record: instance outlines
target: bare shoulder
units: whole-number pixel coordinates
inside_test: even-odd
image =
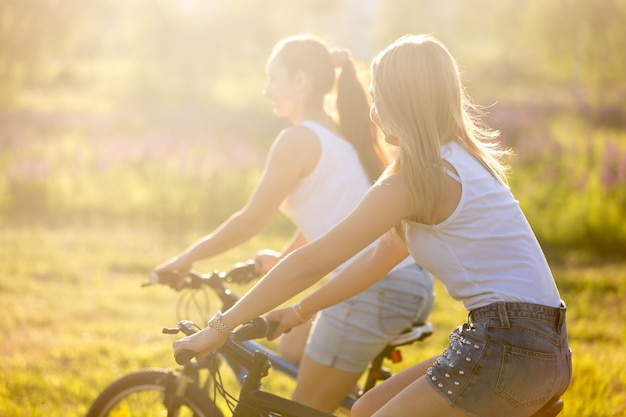
[[[410,216],[410,203],[407,197],[406,187],[400,175],[394,174],[381,180],[371,187],[356,207],[333,229],[336,233],[332,232],[340,242],[340,246],[360,245],[364,242],[370,243]],[[357,250],[363,249],[357,246]]]
[[[378,187],[381,189],[397,194],[406,195],[408,190],[408,185],[405,180],[403,176],[396,172],[378,180],[374,187]]]
[[[319,160],[321,153],[321,145],[315,133],[310,129],[304,126],[292,126],[281,131],[272,145],[271,155],[271,159],[274,160],[285,169],[290,165],[292,171],[299,178],[303,178],[312,172]]]
[[[411,216],[411,206],[409,189],[405,179],[398,173],[394,173],[380,180],[371,188],[367,194],[373,199],[377,201],[384,206],[384,212],[396,217],[398,221]]]
[[[280,146],[291,147],[303,150],[312,150],[319,149],[320,146],[319,141],[315,132],[306,126],[297,125],[295,126],[291,126],[282,130],[279,134],[276,140],[276,144]]]

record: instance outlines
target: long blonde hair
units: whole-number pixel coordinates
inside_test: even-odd
[[[383,132],[399,138],[400,150],[396,159],[388,168],[381,179],[399,171],[408,185],[414,215],[411,220],[430,225],[434,224],[443,194],[445,175],[440,146],[454,140],[467,150],[494,176],[506,181],[506,167],[501,161],[502,156],[509,152],[500,149],[494,140],[499,136],[499,132],[490,129],[481,123],[479,109],[471,102],[462,85],[456,62],[444,45],[431,35],[407,35],[398,39],[375,57],[372,63],[372,90],[374,103]]]

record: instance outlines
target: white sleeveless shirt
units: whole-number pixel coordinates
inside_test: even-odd
[[[407,231],[407,244],[415,260],[443,282],[450,296],[463,302],[468,311],[495,302],[527,302],[556,307],[560,305],[560,297],[547,262],[538,242],[516,200],[506,184],[492,176],[472,155],[454,141],[441,147],[442,158],[451,164],[457,172],[462,189],[460,201],[451,216],[443,222],[432,226],[410,222]]]
[[[300,124],[309,128],[317,135],[321,148],[320,157],[313,171],[306,177],[300,180],[295,188],[283,201],[280,206],[280,210],[297,226],[309,242],[318,238],[345,217],[359,202],[372,185],[369,180],[360,162],[357,152],[351,144],[323,126],[314,122],[308,121]],[[408,257],[396,266],[393,270],[416,263],[410,257]],[[350,259],[334,271],[336,272],[349,263]]]

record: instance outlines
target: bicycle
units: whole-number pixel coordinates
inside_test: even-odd
[[[274,328],[264,318],[260,317],[238,328],[221,348],[201,362],[188,362],[194,356],[193,352],[182,353],[176,359],[183,369],[146,369],[134,372],[120,378],[107,387],[96,399],[88,412],[87,417],[151,415],[162,415],[175,416],[224,417],[217,403],[218,395],[235,417],[261,416],[310,417],[327,417],[332,416],[280,396],[263,391],[261,380],[273,369],[295,378],[298,368],[283,360],[270,350],[251,340],[265,337]],[[252,265],[243,265],[242,269],[224,273],[214,272],[207,277],[192,271],[186,285],[201,288],[204,284],[214,289],[224,304],[234,303],[238,297],[224,287],[223,281],[252,280]],[[397,348],[389,346],[370,365],[365,391],[378,381],[390,377],[390,372],[381,366],[383,360],[392,357]],[[224,387],[219,369],[223,360],[232,368],[241,385],[238,398],[230,395]],[[559,414],[563,407],[563,400],[556,398],[531,417],[553,417]],[[174,334],[180,332],[189,335],[201,329],[190,321],[182,320],[175,329],[163,329],[164,333]],[[349,409],[359,396],[350,395],[344,403]],[[201,385],[199,375],[202,370],[208,370],[206,381]],[[412,343],[411,336],[404,336],[404,344]],[[213,385],[213,396],[210,392],[209,385]],[[431,333],[425,333],[421,339],[426,337]]]
[[[139,403],[139,410],[144,412],[131,415],[163,415],[150,408],[156,406],[167,411],[167,416],[223,417],[223,414],[211,397],[195,384],[197,369],[208,367],[215,381],[216,391],[225,398],[233,417],[331,417],[332,415],[262,390],[262,379],[268,375],[272,365],[269,354],[263,351],[250,352],[243,343],[252,339],[264,337],[273,330],[276,323],[272,324],[263,317],[259,317],[236,330],[233,334],[217,352],[210,354],[203,362],[186,362],[182,371],[144,370],[127,375],[111,385],[99,396],[90,409],[87,417],[114,416],[131,416],[129,408],[114,408],[120,401],[142,391],[154,391],[156,396],[149,398],[147,402]],[[248,369],[238,397],[233,397],[224,390],[216,358],[218,354],[235,359]],[[563,407],[563,400],[555,399],[531,417],[555,417]],[[180,321],[176,329],[163,329],[168,333],[176,333],[180,331],[186,334],[193,334],[196,330],[190,321]],[[176,361],[183,362],[187,359],[180,355]]]
[[[270,393],[263,392],[261,380],[268,375],[271,367],[271,360],[266,352],[257,351],[250,357],[250,352],[243,348],[240,343],[251,338],[265,337],[273,331],[277,324],[267,321],[264,317],[259,317],[243,326],[234,333],[219,350],[222,354],[233,355],[243,355],[248,363],[249,372],[243,383],[236,405],[231,409],[233,417],[262,417],[272,416],[295,417],[327,417],[332,415]],[[564,403],[559,397],[548,402],[545,406],[530,417],[555,417],[562,411]],[[184,362],[194,353],[182,351],[177,358],[177,362]],[[193,331],[187,333],[188,328],[183,329],[179,323],[179,330],[191,335]]]
[[[168,393],[181,375],[192,375],[191,381],[194,388],[190,388],[189,397],[197,400],[202,394],[207,392],[215,378],[216,368],[223,362],[228,365],[242,387],[253,361],[241,360],[242,354],[225,353],[220,350],[212,361],[185,365],[182,372],[163,369],[151,369],[138,371],[122,377],[105,389],[96,400],[90,410],[89,416],[125,416],[129,413],[107,414],[102,410],[112,410],[115,403],[125,403],[133,393],[143,391],[160,391],[164,398],[163,402],[169,404]],[[222,305],[221,311],[225,311],[240,298],[223,284],[228,283],[246,284],[259,277],[253,260],[236,264],[225,272],[215,271],[205,275],[191,270],[182,287],[193,291],[182,293],[177,305],[177,315],[189,314],[192,307],[204,314],[209,295],[201,290],[211,289],[219,298]],[[381,381],[391,377],[391,371],[383,364],[389,359],[393,364],[403,361],[399,347],[423,340],[432,334],[433,330],[431,323],[420,323],[406,330],[380,352],[371,362],[368,368],[362,391],[349,394],[340,406],[349,410],[358,397]],[[257,351],[267,355],[274,370],[295,381],[297,377],[298,368],[252,338],[237,341],[250,355]],[[173,286],[178,280],[178,276],[171,274],[153,274],[143,287],[159,283]],[[179,320],[179,325],[175,332],[182,331],[186,334],[201,328],[187,320]],[[210,370],[202,383],[200,373],[205,369]],[[192,356],[181,359],[181,365],[191,359]],[[158,398],[146,402],[161,403]],[[174,330],[164,329],[166,333]]]

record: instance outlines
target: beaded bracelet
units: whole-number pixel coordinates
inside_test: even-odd
[[[304,323],[308,321],[309,320],[304,319],[302,315],[302,308],[300,304],[301,303],[297,303],[293,305],[293,309],[296,316],[300,321],[302,323]]]
[[[234,332],[226,326],[221,320],[222,315],[221,312],[217,312],[214,317],[209,321],[208,326],[215,329],[222,335],[226,337],[229,337]]]

